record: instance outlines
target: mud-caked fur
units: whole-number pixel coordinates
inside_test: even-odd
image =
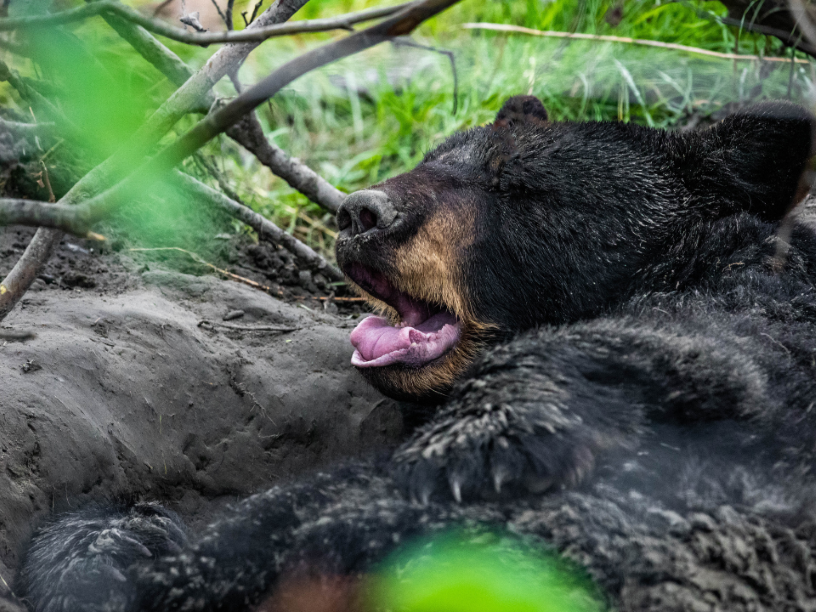
[[[285,585],[322,577],[354,577],[376,570],[380,562],[414,538],[448,533],[452,527],[483,542],[489,533],[544,550],[557,550],[576,567],[584,567],[597,586],[594,604],[583,609],[670,612],[709,610],[766,612],[811,610],[816,591],[813,580],[816,570],[816,520],[813,482],[796,476],[773,482],[766,475],[721,454],[700,452],[701,447],[673,439],[674,447],[649,443],[626,461],[606,461],[591,482],[572,490],[511,500],[465,504],[411,502],[395,490],[394,481],[379,464],[356,464],[253,496],[231,509],[180,553],[149,557],[131,552],[130,560],[119,554],[106,557],[114,570],[127,576],[128,582],[115,581],[99,572],[81,577],[84,590],[70,589],[74,597],[63,596],[69,586],[58,578],[81,558],[96,559],[97,551],[85,540],[74,539],[75,532],[104,534],[106,526],[80,512],[63,517],[39,534],[25,572],[35,580],[22,592],[35,610],[43,612],[116,611],[187,611],[246,610],[275,599]],[[138,541],[143,530],[120,534]],[[309,606],[288,611],[307,612]]]
[[[790,104],[770,104],[743,111],[706,130],[685,136],[623,124],[555,124],[527,98],[511,100],[494,124],[456,135],[430,154],[417,169],[378,186],[396,206],[395,221],[386,230],[340,235],[337,258],[347,271],[361,263],[385,275],[396,289],[451,310],[463,325],[462,346],[421,373],[396,366],[367,376],[385,392],[426,398],[445,393],[446,401],[384,465],[356,465],[248,498],[179,553],[140,559],[105,557],[132,590],[98,609],[235,610],[263,602],[287,576],[364,572],[412,537],[463,525],[477,533],[487,525],[554,549],[588,570],[600,587],[599,605],[625,610],[806,610],[816,598],[816,519],[813,473],[816,443],[816,237],[809,208],[793,210],[812,143],[812,117]],[[64,585],[44,580],[94,556],[93,537],[75,539],[73,533],[100,532],[107,527],[80,513],[55,522],[36,538],[25,568],[25,593],[38,611],[61,612],[81,608],[63,595]],[[423,281],[423,265],[435,273]]]

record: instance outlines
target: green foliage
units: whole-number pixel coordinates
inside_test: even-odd
[[[372,609],[399,612],[593,612],[603,609],[596,590],[583,574],[557,557],[525,548],[518,542],[484,534],[476,538],[455,534],[415,544],[402,551],[383,568],[373,586]]]

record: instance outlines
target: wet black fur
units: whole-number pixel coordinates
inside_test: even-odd
[[[686,136],[615,124],[526,124],[517,120],[456,135],[431,154],[417,170],[385,184],[394,201],[426,185],[451,185],[436,198],[448,206],[452,194],[466,194],[477,207],[477,243],[466,261],[479,314],[500,325],[506,339],[481,357],[437,414],[397,451],[389,466],[356,465],[247,499],[180,554],[147,559],[104,557],[116,570],[129,576],[127,593],[81,609],[226,610],[259,602],[284,572],[363,572],[411,536],[459,525],[496,525],[560,551],[589,570],[612,605],[624,610],[805,610],[816,598],[816,513],[813,509],[816,432],[816,242],[810,210],[786,217],[811,147],[811,117],[789,104],[758,107],[727,119],[713,129]],[[48,580],[73,561],[98,555],[75,532],[101,530],[96,518],[78,514],[60,520],[36,538],[24,573],[27,595],[42,612],[77,610],[79,599],[65,599],[58,582]],[[429,212],[427,198],[413,210],[402,208],[401,236],[409,235]]]

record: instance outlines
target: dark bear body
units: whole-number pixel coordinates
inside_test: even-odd
[[[288,575],[313,572],[342,576],[365,571],[408,538],[456,525],[498,525],[557,548],[589,570],[609,598],[601,603],[629,610],[808,610],[816,599],[816,513],[812,510],[816,432],[816,241],[808,209],[788,214],[800,194],[814,127],[810,116],[790,104],[767,104],[728,118],[713,128],[686,136],[620,124],[548,124],[546,113],[533,98],[508,100],[494,124],[451,137],[411,172],[349,197],[339,213],[338,261],[353,282],[387,317],[365,319],[354,333],[355,363],[371,382],[389,394],[447,402],[382,466],[360,464],[249,498],[176,555],[153,549],[151,559],[137,560],[138,547],[102,547],[75,535],[95,533],[105,541],[145,542],[146,534],[176,533],[165,515],[137,506],[126,516],[71,515],[46,528],[34,543],[22,578],[25,591],[37,610],[219,610],[254,606]],[[92,581],[54,579],[103,565],[129,579],[93,588]]]

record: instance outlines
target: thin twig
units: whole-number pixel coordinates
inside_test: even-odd
[[[227,73],[242,62],[259,43],[252,42],[223,47],[210,58],[203,68],[188,79],[114,155],[88,173],[61,198],[60,204],[73,205],[102,190],[119,180],[129,172],[179,119],[198,105],[208,100],[211,88]],[[20,259],[0,285],[0,321],[6,316],[39,275],[62,237],[62,231],[40,227],[37,231]],[[308,0],[276,0],[257,20],[251,28],[258,28],[288,20]],[[135,38],[147,45],[152,40],[160,46],[144,29],[137,27],[131,30]],[[0,79],[15,75],[3,64],[0,68]],[[160,57],[166,64],[169,59],[154,46],[155,57]]]
[[[256,18],[258,11],[262,5],[263,4],[263,0],[259,0],[255,5],[251,16],[249,20],[250,25]]]
[[[228,0],[226,12],[226,26],[228,31],[232,31],[234,29],[233,18],[233,14],[234,4],[235,0]]]
[[[207,320],[201,320],[197,326],[205,329],[218,327],[238,331],[267,332],[272,332],[287,333],[297,331],[301,329],[300,327],[265,326],[245,326],[214,322]]]
[[[101,0],[90,4],[43,16],[36,16],[0,19],[0,31],[59,25],[75,22],[99,15],[110,14],[116,15],[140,26],[151,32],[183,43],[206,46],[212,44],[228,43],[261,42],[273,37],[327,31],[341,29],[350,29],[354,24],[390,16],[404,9],[413,3],[368,9],[335,17],[300,21],[294,23],[280,24],[239,31],[213,32],[190,32],[168,24],[164,21],[147,17],[133,9],[113,0]],[[255,6],[252,18],[247,24],[251,26],[260,3]]]
[[[18,341],[20,342],[36,338],[35,332],[26,331],[0,330],[0,340],[9,341]]]
[[[722,59],[741,61],[788,62],[789,58],[777,57],[763,57],[755,55],[746,55],[716,52],[700,48],[677,44],[644,39],[638,39],[606,35],[599,35],[553,31],[542,31],[515,25],[488,23],[464,23],[461,27],[465,29],[478,29],[514,33],[521,33],[535,36],[608,42],[640,45],[680,51]],[[796,63],[810,64],[808,60],[797,58]],[[722,18],[725,22],[727,18]]]
[[[40,160],[40,164],[42,168],[42,177],[44,185],[47,189],[49,196],[48,202],[52,204],[56,202],[56,198],[51,185],[49,174],[47,167],[44,161]]]
[[[768,26],[733,18],[722,16],[715,19],[724,24],[738,27],[744,30],[759,33],[768,36],[773,36],[781,40],[787,45],[792,46],[806,54],[816,58],[816,46],[807,43],[801,40],[801,36],[795,36],[789,32]],[[762,57],[762,61],[786,61],[785,58],[772,58]],[[801,63],[807,60],[797,59],[797,63]],[[740,56],[743,57],[757,57],[755,56]]]
[[[816,57],[816,45],[802,40],[801,32],[796,31],[797,22],[793,10],[785,11],[783,7],[785,1],[766,3],[771,5],[770,10],[764,11],[766,4],[765,0],[748,2],[743,5],[726,0],[722,0],[722,4],[728,9],[730,14],[738,16],[717,16],[693,6],[690,7],[701,17],[722,24],[734,26],[742,30],[759,33],[768,36],[773,36],[779,39],[787,46],[793,47],[812,57]],[[749,10],[753,14],[748,18]]]
[[[225,25],[229,31],[229,23],[228,25],[227,17],[223,12],[220,7],[217,1],[218,0],[211,0],[212,3],[216,9],[219,16],[225,24]]]

